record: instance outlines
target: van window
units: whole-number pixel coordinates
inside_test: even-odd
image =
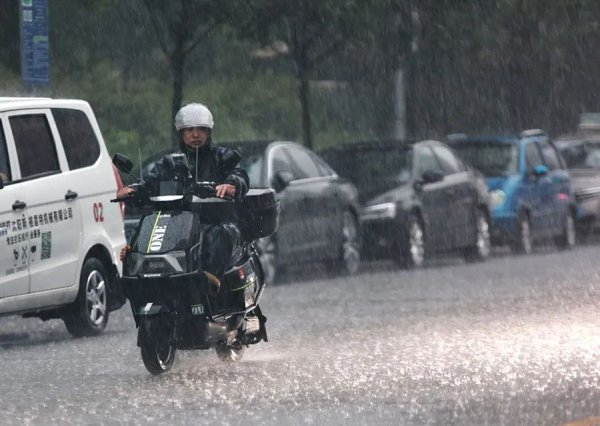
[[[83,111],[71,109],[57,108],[52,110],[70,168],[72,170],[88,166],[94,164],[99,157],[100,151],[99,143],[87,116]]]
[[[55,144],[46,116],[43,114],[32,114],[30,115],[19,115],[10,117],[9,120],[14,138],[21,171],[21,178],[25,178],[43,173],[60,171]]]
[[[6,144],[6,140],[4,134],[2,126],[2,122],[0,120],[0,176],[2,179],[3,183],[9,183],[12,179]]]

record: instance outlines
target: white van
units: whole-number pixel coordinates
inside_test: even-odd
[[[111,202],[121,182],[113,166],[91,107],[86,101],[42,98],[0,98],[0,315],[15,314],[43,319],[62,318],[71,334],[76,337],[100,334],[106,326],[110,311],[122,306],[125,300],[120,289],[121,264],[120,253],[125,244],[122,206]]]

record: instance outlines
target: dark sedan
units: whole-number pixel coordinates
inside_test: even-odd
[[[251,188],[271,187],[276,190],[281,209],[280,213],[279,230],[272,236],[259,242],[263,267],[267,276],[267,282],[272,282],[278,270],[287,265],[316,261],[325,261],[340,273],[354,274],[358,271],[360,259],[360,229],[359,206],[356,188],[348,181],[339,177],[326,162],[313,152],[293,142],[271,141],[245,141],[239,142],[218,143],[235,149],[242,155],[241,165],[248,171]]]
[[[569,171],[577,208],[576,218],[579,236],[584,238],[600,227],[600,139],[564,138],[555,142],[565,161]]]
[[[370,257],[391,257],[406,267],[421,266],[427,255],[433,252],[459,250],[469,260],[482,260],[488,257],[490,252],[490,221],[489,198],[486,183],[480,173],[465,165],[448,146],[438,141],[429,140],[415,143],[396,141],[381,141],[339,146],[320,152],[323,156],[341,176],[347,177],[357,186],[363,207],[361,213],[363,228],[363,255]]]

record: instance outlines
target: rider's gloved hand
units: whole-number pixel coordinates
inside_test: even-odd
[[[219,184],[221,185],[217,185],[215,189],[217,197],[222,198],[228,197],[233,198],[235,194],[236,190],[235,186],[234,186],[230,184]]]
[[[124,186],[124,187],[119,188],[117,192],[117,198],[123,198],[135,192],[136,191],[132,188],[128,186]]]

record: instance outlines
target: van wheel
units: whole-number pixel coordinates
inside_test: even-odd
[[[88,257],[83,264],[80,280],[78,296],[75,301],[67,310],[63,317],[63,320],[69,333],[74,337],[93,336],[101,334],[105,329],[108,319],[109,314],[108,307],[108,297],[109,275],[103,263],[95,257]]]
[[[562,249],[569,249],[575,246],[576,240],[576,232],[574,219],[572,214],[568,213],[565,218],[561,235],[556,238],[556,244]]]
[[[518,221],[518,227],[517,240],[511,244],[511,249],[514,253],[527,254],[531,254],[533,245],[532,239],[530,222],[528,216],[525,214],[521,214]]]
[[[464,251],[464,258],[468,261],[481,261],[488,258],[491,250],[490,231],[489,221],[485,212],[480,209],[477,209],[476,214],[476,240],[474,245],[467,247]]]
[[[399,251],[399,256],[398,261],[400,265],[405,268],[418,268],[423,266],[425,259],[425,238],[423,228],[420,221],[415,215],[411,214],[407,220],[406,227],[403,233],[403,239]]]

